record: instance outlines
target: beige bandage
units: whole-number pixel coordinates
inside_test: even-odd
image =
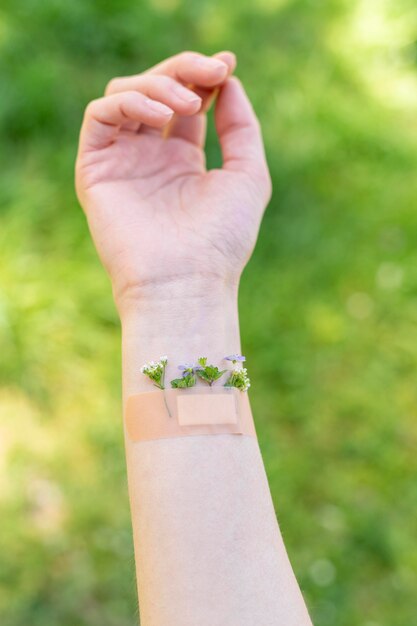
[[[132,442],[178,437],[215,434],[232,434],[256,436],[251,410],[247,393],[242,392],[235,388],[215,388],[194,387],[186,389],[171,389],[145,392],[129,397],[126,404],[125,417],[127,433]]]

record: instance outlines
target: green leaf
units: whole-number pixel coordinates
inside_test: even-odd
[[[196,383],[196,377],[191,374],[190,374],[182,378],[179,378],[171,380],[171,387],[174,388],[186,388],[193,387]]]
[[[213,376],[214,380],[218,380],[227,370],[223,370],[221,371],[217,369],[219,368],[215,368],[216,370],[215,374]]]
[[[210,383],[212,381],[211,377],[207,374],[205,370],[197,370],[196,374],[197,374],[198,377],[205,381]]]

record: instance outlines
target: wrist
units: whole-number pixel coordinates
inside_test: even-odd
[[[238,293],[239,279],[235,277],[227,277],[215,274],[184,275],[180,276],[176,275],[162,279],[144,281],[138,284],[120,289],[114,288],[113,293],[116,305],[122,324],[133,318],[142,317],[149,315],[165,317],[168,310],[172,316],[180,317],[186,312],[184,308],[185,304],[190,313],[194,310],[221,308],[226,302],[237,301]]]
[[[229,364],[221,362],[225,355],[240,352],[240,340],[237,302],[238,286],[213,279],[201,278],[197,280],[171,281],[148,290],[141,290],[141,296],[124,301],[120,309],[123,339],[124,392],[130,394],[140,391],[153,389],[152,384],[139,370],[145,361],[156,360],[162,355],[167,355],[168,361],[166,372],[166,387],[170,386],[170,380],[179,376],[178,364],[193,362],[202,355],[208,357],[209,362],[227,368]]]

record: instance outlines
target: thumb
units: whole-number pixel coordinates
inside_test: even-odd
[[[263,183],[270,190],[270,180],[261,131],[259,122],[241,82],[235,77],[231,77],[222,86],[215,106],[215,122],[223,158],[223,169],[243,172]]]

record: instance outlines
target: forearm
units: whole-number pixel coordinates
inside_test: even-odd
[[[230,435],[207,435],[134,443],[126,438],[127,460],[135,546],[141,620],[142,626],[209,626],[281,625],[307,626],[310,622],[281,539],[257,442],[253,437]],[[240,353],[240,343],[237,304],[237,287],[212,281],[191,284],[185,280],[165,284],[160,290],[146,289],[141,296],[122,308],[124,402],[132,394],[152,389],[151,383],[140,373],[140,367],[146,361],[167,353],[169,360],[166,380],[177,377],[176,364],[184,362],[194,362],[198,356],[208,356],[209,362],[220,363],[225,354]]]

